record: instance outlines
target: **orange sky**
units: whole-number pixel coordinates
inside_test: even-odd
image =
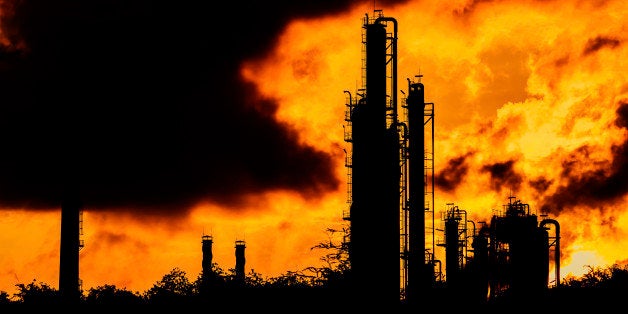
[[[427,102],[435,102],[435,171],[444,174],[452,159],[464,156],[465,173],[451,190],[436,189],[434,211],[446,211],[448,202],[466,210],[473,221],[488,221],[493,209],[500,210],[511,192],[537,212],[573,180],[597,172],[612,172],[613,149],[626,141],[626,128],[616,123],[618,107],[628,103],[628,50],[625,46],[628,10],[626,1],[428,1],[412,1],[393,7],[377,7],[398,21],[398,87],[406,90],[406,79],[422,73]],[[83,227],[85,246],[80,253],[80,274],[84,289],[107,284],[143,293],[174,267],[181,268],[194,280],[201,270],[201,235],[210,233],[214,238],[214,261],[225,270],[235,266],[234,241],[246,240],[246,268],[270,277],[320,264],[321,253],[310,248],[327,239],[326,228],[341,228],[347,195],[345,184],[336,191],[314,201],[286,192],[270,192],[245,199],[245,210],[230,210],[214,204],[198,204],[188,217],[140,219],[114,212],[92,212],[85,207]],[[361,84],[361,33],[364,14],[373,15],[373,6],[357,6],[339,15],[293,21],[285,28],[272,53],[242,63],[241,76],[256,85],[262,95],[278,100],[276,119],[293,126],[300,141],[335,156],[338,177],[345,183],[343,130],[346,90],[355,91]],[[561,277],[585,273],[585,265],[607,265],[628,259],[623,248],[628,247],[628,215],[624,209],[628,204],[625,192],[612,197],[561,203],[564,208],[549,208],[551,217],[560,221],[562,244]],[[0,290],[14,293],[16,283],[29,283],[34,279],[58,287],[60,213],[13,209],[2,211],[0,241]],[[499,179],[491,176],[484,166],[512,161],[513,178]],[[540,177],[546,179],[543,191],[533,187]],[[571,165],[571,177],[563,175],[567,165]]]

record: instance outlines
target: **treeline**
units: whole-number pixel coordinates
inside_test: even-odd
[[[290,271],[275,277],[266,277],[252,269],[246,274],[238,274],[234,268],[225,270],[216,263],[211,264],[211,271],[207,273],[200,272],[194,280],[182,269],[175,267],[145,292],[131,291],[126,288],[108,284],[81,291],[79,303],[85,305],[145,305],[154,304],[158,305],[171,304],[223,303],[243,299],[262,301],[280,301],[289,297],[295,301],[306,297],[310,299],[319,297],[345,287],[347,278],[350,271],[346,243],[336,240],[339,233],[346,234],[347,230],[327,229],[328,239],[311,248],[324,250],[321,260],[324,266],[320,267],[310,267],[297,271]],[[22,283],[16,284],[17,293],[11,295],[4,291],[0,291],[0,305],[10,304],[55,305],[60,304],[62,299],[59,290],[44,282],[35,280],[26,284]]]
[[[192,304],[202,302],[223,302],[232,301],[237,298],[249,298],[257,294],[268,301],[275,300],[280,295],[297,300],[306,295],[313,297],[323,296],[322,292],[327,290],[337,292],[345,288],[345,280],[349,270],[346,263],[339,263],[333,267],[309,268],[302,272],[288,272],[276,277],[265,278],[260,274],[252,270],[241,280],[237,277],[234,269],[224,270],[217,265],[212,265],[212,274],[199,274],[195,280],[190,280],[185,271],[175,268],[166,274],[149,289],[143,292],[132,291],[112,285],[105,285],[92,288],[82,292],[80,303],[88,305]],[[628,289],[628,266],[614,265],[605,267],[589,267],[587,273],[578,277],[569,277],[563,280],[560,286],[548,289],[551,295],[559,299],[589,299],[614,297]],[[0,291],[0,304],[18,304],[55,305],[59,299],[59,291],[45,283],[34,280],[27,284],[16,284],[18,292],[11,296],[6,291]]]
[[[121,305],[164,304],[180,304],[213,301],[219,302],[245,295],[249,296],[267,289],[283,293],[289,289],[315,293],[315,290],[338,287],[340,278],[344,277],[341,269],[321,268],[310,268],[302,272],[288,272],[276,277],[265,278],[260,274],[252,270],[241,281],[236,275],[234,269],[223,271],[218,265],[213,264],[213,274],[205,275],[201,272],[195,280],[190,280],[186,272],[178,268],[174,268],[166,274],[149,289],[143,292],[133,291],[108,284],[91,288],[81,293],[80,303],[88,305]],[[27,284],[16,284],[18,292],[11,296],[6,291],[0,291],[0,304],[46,304],[53,305],[59,303],[61,299],[58,290],[44,282],[33,281]]]
[[[320,306],[330,304],[342,304],[351,292],[349,284],[351,273],[347,247],[343,241],[334,241],[336,233],[342,232],[346,234],[346,230],[339,231],[328,229],[329,237],[327,241],[320,243],[312,248],[326,250],[321,258],[324,267],[308,267],[299,271],[289,271],[279,276],[266,278],[252,269],[246,274],[237,273],[235,268],[224,270],[215,263],[211,264],[211,270],[207,273],[202,272],[192,280],[185,271],[176,267],[167,273],[150,288],[144,292],[131,291],[126,288],[108,284],[91,288],[81,292],[78,304],[88,306],[179,305],[227,305],[236,307],[247,307],[253,304],[258,306],[293,305]],[[561,308],[568,304],[576,306],[582,304],[604,307],[624,300],[628,285],[628,265],[613,264],[605,267],[587,266],[588,270],[583,276],[570,276],[548,289],[546,302],[526,302],[526,304],[540,304],[555,305]],[[26,284],[16,284],[18,292],[12,295],[0,290],[0,305],[62,305],[59,291],[46,283],[35,280]],[[440,282],[438,290],[443,293],[443,300],[448,300],[451,296],[445,281]],[[512,304],[508,298],[497,299],[495,304]],[[379,275],[375,268],[373,276]]]

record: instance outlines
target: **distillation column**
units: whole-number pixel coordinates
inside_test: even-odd
[[[387,78],[392,76],[387,73],[387,41],[386,22],[392,20],[379,18],[370,21],[367,17],[363,26],[365,30],[366,72],[366,92],[352,109],[350,119],[352,126],[352,201],[350,209],[351,229],[349,251],[353,297],[362,303],[368,300],[369,304],[399,304],[400,294],[399,267],[400,263],[399,248],[399,191],[400,187],[399,138],[396,125],[388,120],[387,114],[391,107],[387,103]]]
[[[408,93],[406,100],[408,119],[409,139],[408,152],[409,224],[408,278],[407,287],[407,298],[411,304],[421,302],[421,298],[425,298],[433,285],[433,270],[426,262],[425,254],[426,250],[425,240],[425,190],[426,186],[425,177],[425,146],[424,113],[425,106],[424,93],[424,85],[420,82],[409,82]]]

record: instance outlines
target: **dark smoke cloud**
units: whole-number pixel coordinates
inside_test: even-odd
[[[610,48],[612,49],[618,47],[622,43],[620,39],[609,37],[602,36],[598,36],[594,38],[590,38],[587,42],[582,54],[585,56],[595,52],[603,48]]]
[[[543,177],[539,177],[539,178],[531,180],[528,181],[529,186],[533,188],[537,193],[541,194],[545,194],[545,193],[549,188],[553,182],[553,181]]]
[[[293,129],[272,119],[277,105],[272,99],[262,99],[253,86],[242,81],[239,75],[240,62],[248,58],[261,56],[272,47],[280,30],[292,18],[329,14],[348,9],[356,1],[227,1],[218,6],[208,1],[89,0],[30,1],[4,0],[2,4],[2,32],[11,42],[0,50],[0,206],[40,208],[58,207],[63,188],[74,184],[79,187],[86,209],[136,208],[138,213],[159,210],[162,214],[185,210],[188,206],[204,199],[235,206],[247,194],[279,189],[295,190],[309,197],[317,197],[340,186],[335,176],[331,156],[299,143]]]
[[[563,163],[562,179],[568,183],[561,186],[553,193],[545,198],[541,207],[546,212],[556,213],[573,207],[577,205],[593,207],[598,206],[606,202],[612,202],[622,197],[628,193],[628,137],[624,142],[611,148],[612,157],[608,164],[600,166],[596,169],[584,172],[578,171],[576,159],[586,158],[588,147],[583,147],[575,151],[572,157]],[[617,117],[614,124],[619,127],[627,128],[626,121],[628,121],[628,101],[622,101],[616,111]]]
[[[473,155],[473,153],[467,153],[467,154],[457,157],[451,159],[447,161],[447,166],[439,172],[435,174],[434,178],[436,186],[441,189],[445,191],[451,191],[456,190],[457,186],[461,184],[469,169],[469,166],[466,162],[467,158]]]
[[[615,125],[620,128],[628,129],[628,100],[619,103],[619,107],[616,111],[617,115],[615,121]]]
[[[515,171],[513,165],[514,167],[515,161],[513,160],[507,160],[509,161],[495,163],[493,164],[482,166],[481,171],[490,173],[490,181],[491,187],[494,191],[499,192],[503,189],[507,189],[512,192],[518,192],[519,189],[523,180],[522,176]]]

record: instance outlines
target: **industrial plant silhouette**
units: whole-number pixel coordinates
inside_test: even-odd
[[[397,97],[397,21],[376,10],[373,16],[365,15],[363,27],[363,87],[354,92],[344,91],[347,96],[345,120],[346,160],[348,179],[348,209],[343,212],[343,219],[349,224],[345,241],[339,245],[325,247],[336,251],[340,267],[333,269],[323,269],[323,277],[318,281],[299,281],[299,276],[287,276],[272,285],[254,285],[245,273],[245,242],[240,240],[235,243],[236,264],[232,275],[227,275],[212,262],[213,236],[202,235],[202,271],[193,298],[161,298],[173,302],[205,303],[242,302],[260,305],[318,305],[339,304],[349,309],[372,305],[384,308],[402,307],[415,310],[434,303],[453,310],[476,306],[510,306],[514,304],[563,306],[566,302],[583,301],[583,294],[560,286],[560,226],[558,221],[536,213],[529,205],[513,196],[508,197],[502,210],[492,216],[488,222],[476,222],[468,219],[467,212],[454,204],[447,204],[448,208],[441,216],[443,239],[436,242],[434,199],[434,103],[425,102],[425,88],[420,75],[408,79],[402,99]],[[62,205],[59,287],[57,299],[61,305],[75,305],[83,302],[79,276],[79,251],[83,244],[80,238],[82,205],[78,195],[69,190]],[[436,246],[444,247],[444,260],[435,254]],[[555,271],[553,285],[549,281],[551,264]],[[605,301],[610,302],[612,294],[604,293]]]

